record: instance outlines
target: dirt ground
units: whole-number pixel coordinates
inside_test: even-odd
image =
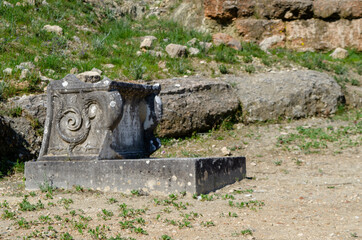
[[[346,126],[353,127],[358,124],[357,120],[315,118],[275,124],[235,125],[233,130],[224,131],[220,130],[182,140],[171,140],[154,155],[155,157],[216,156],[228,154],[247,156],[247,178],[204,196],[196,196],[179,194],[172,196],[145,196],[136,192],[132,195],[100,192],[76,187],[71,191],[62,190],[29,192],[24,190],[23,174],[18,174],[2,179],[0,183],[1,222],[0,227],[0,239],[39,239],[43,238],[66,239],[149,239],[356,239],[362,238],[362,182],[361,131],[354,134],[339,135],[338,139],[312,151],[307,151],[290,142],[289,151],[277,144],[281,141],[278,137],[297,132],[297,126],[303,126],[307,129],[341,129]],[[26,207],[19,205],[24,199],[34,206],[40,201],[45,206],[31,211],[23,211]]]

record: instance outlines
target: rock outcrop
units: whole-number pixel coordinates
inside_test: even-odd
[[[209,130],[221,123],[227,117],[235,114],[239,109],[239,102],[236,96],[234,89],[227,83],[215,80],[193,77],[188,78],[180,78],[160,80],[154,81],[161,84],[162,89],[160,94],[163,104],[163,117],[158,128],[158,136],[178,137],[190,135],[194,132],[200,132]]]
[[[243,112],[243,120],[248,123],[258,121],[277,120],[281,118],[289,118],[293,119],[314,116],[327,116],[336,112],[338,104],[344,101],[344,97],[340,87],[333,78],[324,73],[306,70],[308,71],[291,71],[275,73],[267,73],[252,75],[247,75],[239,77],[229,77],[228,82],[235,84],[238,91],[238,97],[241,103]]]
[[[223,31],[232,35],[240,40],[260,43],[266,39],[275,36],[279,39],[284,39],[279,43],[270,47],[278,46],[301,50],[330,50],[339,47],[346,48],[355,48],[362,52],[362,0],[235,0],[231,1],[227,0],[204,0],[203,8],[204,16],[199,16],[199,20],[193,20],[202,24],[198,28],[202,30],[206,29],[212,32],[216,32]],[[182,18],[179,22],[184,22]]]

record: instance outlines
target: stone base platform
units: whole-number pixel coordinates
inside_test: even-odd
[[[246,162],[245,157],[216,157],[212,158],[186,158],[164,159],[134,159],[112,160],[84,161],[40,161],[26,162],[25,166],[26,190],[36,190],[46,182],[55,187],[69,189],[77,185],[95,190],[121,192],[128,193],[135,189],[144,191],[152,195],[173,193],[185,191],[192,194],[205,194],[209,192],[214,191],[242,179],[246,177]]]

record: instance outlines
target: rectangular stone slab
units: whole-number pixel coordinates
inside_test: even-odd
[[[210,158],[194,158],[162,159],[136,159],[85,161],[57,161],[53,162],[43,161],[25,162],[26,190],[36,190],[43,184],[47,182],[55,187],[69,189],[78,185],[84,188],[90,188],[96,190],[130,193],[130,191],[135,189],[144,191],[153,195],[162,194],[166,194],[185,191],[192,194],[204,194],[216,190],[245,178],[246,174],[246,162],[245,157],[214,157]]]

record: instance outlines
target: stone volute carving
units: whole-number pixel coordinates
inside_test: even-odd
[[[47,91],[48,103],[43,142],[38,161],[77,160],[98,160],[107,159],[140,158],[147,157],[160,147],[160,141],[154,136],[153,132],[162,116],[162,104],[158,95],[161,89],[159,85],[145,85],[111,81],[108,77],[97,83],[90,83],[82,82],[73,75],[68,75],[61,80],[50,82]]]

